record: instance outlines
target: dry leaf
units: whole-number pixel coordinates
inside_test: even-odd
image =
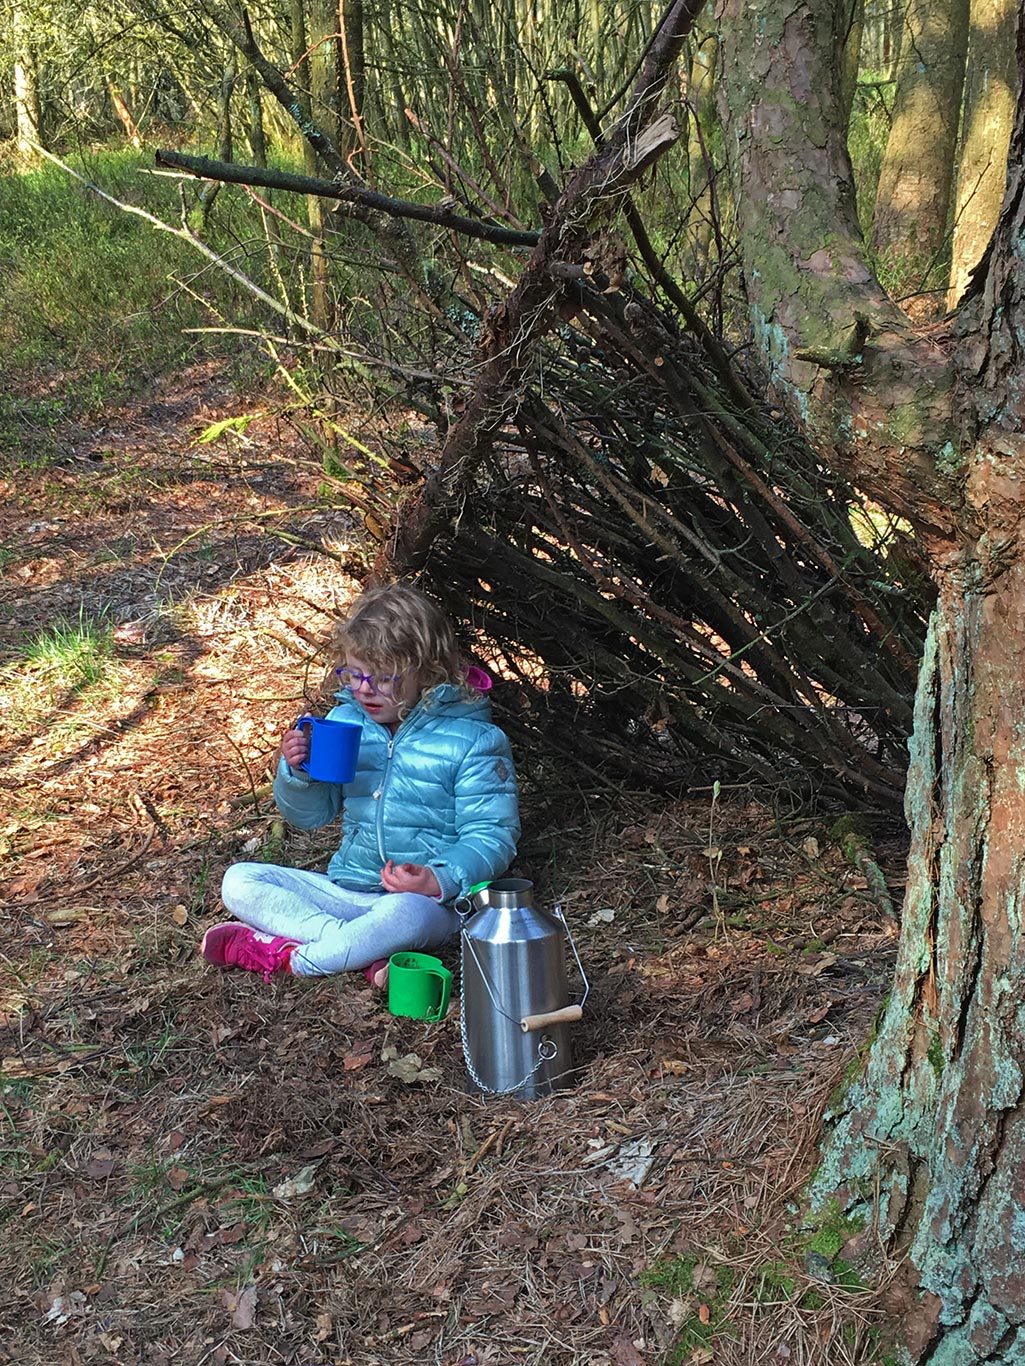
[[[820,849],[817,839],[813,836],[809,836],[804,841],[802,847],[804,853],[810,860],[819,857]]]
[[[171,909],[170,916],[173,923],[180,927],[185,926],[188,921],[188,911],[184,904],[178,904]]]
[[[610,907],[601,907],[593,915],[588,918],[587,925],[592,926],[612,923],[615,919],[615,910]]]
[[[815,976],[835,965],[837,961],[837,954],[823,953],[813,961],[797,965],[797,971],[803,975]]]
[[[706,1264],[698,1262],[693,1268],[691,1274],[691,1279],[694,1290],[700,1293],[714,1289],[718,1287],[718,1275],[714,1268]]]
[[[636,1222],[629,1211],[622,1209],[618,1209],[615,1214],[619,1222],[618,1239],[620,1246],[630,1243],[637,1237],[639,1232]]]
[[[620,1334],[614,1341],[611,1351],[612,1360],[619,1366],[645,1366],[645,1359],[639,1353],[632,1339],[625,1334]]]
[[[83,919],[85,912],[82,908],[64,907],[45,912],[44,919],[50,925],[56,928],[64,927],[75,924]]]
[[[351,1071],[360,1070],[372,1060],[376,1045],[372,1043],[354,1044],[352,1050],[343,1056],[343,1069]]]
[[[222,1289],[221,1296],[223,1305],[227,1309],[233,1326],[241,1330],[251,1329],[254,1323],[257,1301],[257,1287],[249,1286],[240,1292],[227,1289]]]
[[[674,1076],[683,1076],[692,1070],[691,1065],[680,1059],[664,1059],[659,1062],[659,1068],[663,1074]]]
[[[435,1080],[441,1077],[442,1073],[440,1068],[434,1067],[425,1067],[419,1055],[412,1053],[399,1058],[394,1058],[388,1062],[387,1070],[389,1074],[408,1084],[415,1082],[426,1082]]]
[[[312,1163],[302,1168],[294,1177],[286,1179],[273,1188],[272,1193],[276,1199],[289,1200],[309,1193],[315,1186],[317,1169],[320,1163]]]
[[[667,1312],[667,1316],[670,1323],[675,1329],[681,1329],[691,1318],[693,1314],[693,1300],[689,1297],[678,1297],[671,1300]]]
[[[640,1187],[654,1164],[655,1143],[651,1137],[643,1137],[623,1144],[620,1148],[617,1160],[608,1164],[614,1180],[626,1180],[634,1187]]]
[[[709,1307],[707,1303],[700,1303],[698,1310],[698,1319],[702,1324],[707,1325],[710,1321],[711,1315]]]
[[[101,1150],[88,1161],[83,1170],[84,1174],[93,1180],[105,1180],[115,1173],[119,1168],[121,1164],[119,1160],[105,1150]]]

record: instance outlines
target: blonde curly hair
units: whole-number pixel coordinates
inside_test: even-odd
[[[456,684],[469,693],[465,683],[463,663],[453,627],[440,607],[418,590],[401,582],[366,590],[354,602],[347,617],[334,626],[328,645],[332,671],[356,658],[378,671],[401,673],[413,670],[418,672],[421,693],[443,683]]]

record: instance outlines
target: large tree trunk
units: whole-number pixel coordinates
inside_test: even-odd
[[[865,1191],[878,1189],[877,1226],[907,1248],[923,1299],[909,1319],[914,1360],[1018,1366],[1025,1358],[1025,1084],[1025,733],[1025,676],[1021,656],[1025,630],[1022,469],[1025,445],[1016,331],[1025,315],[1025,276],[1018,247],[1025,227],[1022,156],[1025,152],[1025,104],[1020,97],[1009,163],[1013,170],[983,292],[963,320],[962,375],[966,428],[962,433],[966,503],[962,535],[935,575],[940,591],[919,687],[907,809],[913,834],[903,937],[896,984],[864,1077],[846,1099],[816,1189],[840,1192],[847,1207],[866,1207]]]
[[[904,15],[904,31],[892,122],[878,184],[873,223],[874,246],[895,290],[902,296],[931,288],[935,271],[944,255],[964,73],[968,23],[968,0],[908,0]],[[910,301],[914,316],[933,316],[943,308],[944,298],[940,293]]]
[[[829,459],[900,516],[907,517],[930,543],[950,536],[961,495],[945,453],[951,439],[953,369],[941,339],[919,336],[873,275],[858,222],[842,101],[842,66],[846,8],[841,0],[815,0],[779,8],[725,0],[719,7],[723,70],[720,103],[735,186],[741,250],[754,335],[775,392]]]
[[[892,1253],[907,1252],[919,1303],[906,1316],[905,1334],[913,1360],[960,1366],[984,1361],[994,1366],[1020,1366],[1025,1354],[1025,1244],[1018,1231],[1025,1216],[1025,1114],[1023,1091],[1025,804],[1023,800],[1025,685],[1019,646],[1025,632],[1025,565],[1000,568],[974,545],[944,575],[920,678],[906,804],[912,835],[900,954],[894,987],[863,1077],[848,1091],[812,1191],[816,1203],[834,1200],[890,1243]],[[980,466],[993,454],[983,442],[973,462]]]
[[[1008,144],[1014,115],[1015,91],[1014,35],[1019,6],[1012,0],[971,0],[969,44],[953,232],[952,257],[948,305],[955,308],[989,241],[1003,197]]]
[[[731,121],[734,170],[741,202],[760,189],[758,208],[744,215],[744,248],[755,321],[777,391],[835,462],[877,497],[914,518],[928,551],[938,596],[920,677],[906,804],[913,841],[896,982],[861,1081],[849,1091],[814,1188],[816,1199],[864,1216],[873,1244],[907,1252],[915,1304],[907,1321],[910,1358],[936,1366],[1020,1366],[1025,1357],[1025,955],[1025,678],[1020,651],[1025,629],[1020,353],[1018,336],[1025,319],[1025,284],[1019,246],[1025,223],[1022,164],[1025,142],[1021,102],[1010,159],[1013,172],[983,290],[961,322],[956,366],[935,355],[932,339],[902,328],[870,275],[850,227],[846,175],[833,149],[839,120],[828,108],[833,16],[828,0],[793,6],[773,19],[738,0],[725,6],[726,104]],[[819,178],[814,193],[799,177],[808,164]],[[939,381],[933,401],[926,402],[921,379]]]

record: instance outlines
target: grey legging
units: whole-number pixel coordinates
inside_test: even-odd
[[[442,945],[458,931],[459,915],[433,898],[413,893],[357,892],[338,887],[323,874],[269,864],[242,862],[227,868],[220,891],[225,905],[237,919],[254,929],[295,940],[303,947],[292,954],[291,969],[295,975],[323,975],[351,969],[359,969],[399,951],[429,949]]]

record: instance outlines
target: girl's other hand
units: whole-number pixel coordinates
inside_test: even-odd
[[[285,731],[281,744],[281,753],[291,768],[296,769],[309,758],[310,750],[310,734],[309,729],[297,729],[293,728]]]
[[[441,887],[433,870],[425,866],[411,863],[395,864],[393,860],[389,860],[381,870],[381,882],[388,892],[410,892],[437,898],[441,896]]]

